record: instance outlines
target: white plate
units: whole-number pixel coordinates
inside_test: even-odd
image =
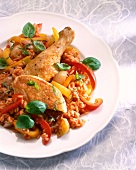
[[[38,158],[49,157],[57,155],[61,153],[73,150],[83,145],[93,138],[96,133],[104,128],[109,122],[113,116],[116,110],[119,99],[119,86],[120,82],[119,77],[119,71],[117,63],[114,59],[112,55],[111,51],[104,41],[98,36],[91,32],[89,28],[79,22],[75,21],[76,20],[61,15],[43,12],[29,12],[25,13],[20,13],[9,17],[1,18],[0,21],[0,47],[4,48],[5,41],[12,36],[20,34],[24,25],[28,22],[35,23],[43,23],[42,32],[52,34],[52,26],[61,31],[64,27],[69,26],[75,31],[75,38],[72,44],[78,48],[83,56],[87,57],[89,56],[93,56],[100,60],[101,64],[101,68],[95,72],[97,79],[97,86],[95,90],[94,97],[99,97],[103,98],[104,102],[102,107],[91,113],[84,116],[85,119],[87,120],[85,125],[81,128],[76,130],[70,130],[70,132],[64,136],[58,139],[54,135],[51,139],[50,143],[46,146],[43,145],[41,139],[37,140],[33,140],[27,141],[23,139],[19,136],[12,132],[0,127],[0,152],[10,155],[21,157],[30,158]]]

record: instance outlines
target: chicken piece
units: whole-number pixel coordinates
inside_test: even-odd
[[[52,45],[48,48],[42,52],[27,64],[24,70],[27,75],[34,75],[42,78],[47,81],[50,81],[51,78],[55,76],[58,72],[58,71],[55,64],[61,60],[61,57],[66,48],[70,45],[74,38],[74,32],[70,27],[66,27],[61,31],[59,33],[59,37],[58,41],[57,41]]]
[[[47,104],[48,106],[47,108],[49,109],[56,110],[64,112],[67,112],[67,108],[65,100],[62,95],[60,91],[58,89],[48,82],[44,80],[43,79],[36,76],[26,75],[22,75],[17,77],[16,77],[14,81],[13,80],[13,85],[14,93],[17,94],[21,94],[23,95],[25,100],[28,102],[35,100],[38,100],[43,102]]]

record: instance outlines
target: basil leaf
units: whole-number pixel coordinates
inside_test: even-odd
[[[30,86],[34,86],[38,91],[40,89],[39,85],[35,82],[32,80],[30,80],[26,83]]]
[[[63,63],[56,63],[56,65],[58,68],[58,69],[62,71],[62,70],[66,71],[64,70],[68,70],[72,67],[67,64]]]
[[[4,58],[0,58],[0,69],[4,69],[8,64],[7,64],[5,59]]]
[[[26,129],[32,128],[34,125],[34,120],[31,119],[29,115],[19,115],[16,122],[16,126],[17,128]]]
[[[47,106],[48,105],[43,102],[38,100],[34,100],[30,102],[26,105],[26,108],[25,108],[28,113],[37,114],[43,114],[45,111],[47,107]]]
[[[76,80],[81,80],[81,79],[85,78],[85,76],[81,74],[79,74],[76,70],[76,72],[75,76]]]
[[[29,37],[30,38],[34,37],[35,33],[35,29],[33,25],[29,22],[23,27],[22,33],[25,37]]]
[[[101,64],[99,60],[93,57],[88,57],[81,62],[86,65],[92,69],[92,70],[96,70],[100,68]]]
[[[35,47],[38,51],[44,51],[46,49],[44,45],[44,44],[39,41],[33,41],[33,43]]]

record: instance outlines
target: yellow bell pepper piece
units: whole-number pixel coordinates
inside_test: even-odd
[[[15,36],[11,37],[8,41],[9,42],[13,41],[20,44],[24,42],[25,41],[30,41],[30,38],[27,38],[19,36]],[[40,41],[47,41],[47,37],[46,34],[40,34],[39,37],[33,37],[32,40],[35,41],[35,40]]]
[[[28,38],[24,38],[19,36],[14,36],[12,37],[7,41],[10,42],[12,41],[20,44],[23,40],[27,39]]]
[[[15,40],[17,36],[14,36],[10,38],[9,37],[8,42],[14,41],[14,38]]]
[[[88,87],[88,90],[86,92],[87,95],[90,95],[92,93],[92,89],[93,90],[91,85],[86,86]]]
[[[52,29],[54,38],[55,38],[55,40],[56,42],[59,38],[59,33],[56,28],[53,27]]]
[[[3,52],[3,58],[6,60],[7,64],[10,64],[14,61],[9,57],[11,50],[10,52],[10,48],[5,48]]]
[[[32,40],[37,41],[47,41],[47,37],[36,37],[32,38]]]
[[[57,88],[58,88],[63,95],[70,99],[71,97],[71,91],[69,89],[62,85],[54,81],[52,81],[51,84],[52,84]]]
[[[25,65],[29,63],[31,61],[30,56],[28,56],[22,59],[17,62],[15,62],[15,63],[11,65],[6,67],[5,70],[9,70],[9,69],[14,67],[20,64],[21,63],[25,63]]]
[[[3,56],[3,51],[0,47],[0,58],[4,57]]]
[[[15,129],[19,132],[24,135],[27,135],[31,138],[37,138],[40,134],[40,132],[38,128],[36,128],[36,129],[32,131],[32,130],[27,131],[26,129],[26,131],[22,129],[16,127],[16,122],[12,123],[14,124]]]
[[[59,122],[59,128],[57,132],[57,137],[60,137],[67,133],[68,133],[68,132],[70,128],[70,126],[68,120],[65,118],[61,118]]]

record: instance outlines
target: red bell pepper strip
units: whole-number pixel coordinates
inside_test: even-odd
[[[35,30],[36,28],[35,37],[39,36],[40,33],[42,28],[42,23],[38,23],[40,24],[35,24]]]
[[[44,41],[46,42],[43,42],[44,46],[46,47],[46,49],[49,47],[48,42]]]
[[[23,95],[19,94],[13,94],[12,97],[13,102],[14,101],[20,99],[24,100],[23,99]]]
[[[48,135],[48,140],[43,140],[43,144],[45,145],[49,142],[52,132],[51,134],[51,129],[49,125],[43,118],[44,117],[41,117],[37,115],[31,114],[32,118],[34,118],[37,123],[39,123],[44,132]]]
[[[21,97],[20,100],[19,98],[16,102],[9,105],[5,108],[0,111],[1,114],[4,114],[16,108],[21,105],[22,101]]]
[[[69,64],[69,65],[77,67],[74,69],[78,70],[82,70],[80,71],[86,72],[89,77],[91,84],[93,89],[95,89],[96,85],[96,77],[92,69],[91,69],[87,66],[85,64],[76,62],[66,61],[65,63]]]
[[[86,105],[84,109],[86,111],[91,111],[95,110],[103,103],[103,99],[99,98],[95,99],[95,102],[93,103],[87,100],[81,95],[79,95],[82,102],[83,101]]]

